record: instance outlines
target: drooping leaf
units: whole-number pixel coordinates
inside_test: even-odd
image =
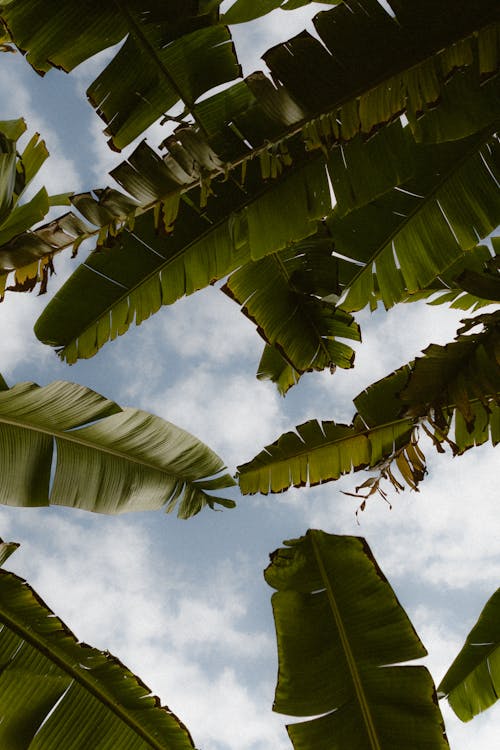
[[[176,0],[166,3],[123,0],[97,5],[92,2],[66,2],[62,5],[56,0],[13,0],[0,4],[0,17],[8,29],[14,42],[37,72],[43,74],[53,67],[69,71],[98,52],[124,41],[123,45],[87,91],[88,97],[100,116],[105,120],[113,148],[121,149],[181,100],[192,111],[195,100],[211,88],[239,77],[241,73],[228,29],[218,23],[218,10],[204,11],[203,3],[193,0]]]
[[[0,503],[18,506],[64,505],[102,513],[113,513],[164,508],[170,513],[177,504],[179,517],[187,518],[197,513],[205,506],[217,503],[230,507],[234,506],[234,501],[212,495],[211,491],[231,486],[235,483],[228,474],[219,474],[224,467],[220,458],[204,444],[180,428],[153,415],[131,408],[124,409],[89,389],[75,384],[59,381],[43,387],[30,383],[22,383],[0,392]],[[53,461],[56,465],[53,480],[51,474]]]
[[[256,262],[247,264],[231,275],[223,290],[241,306],[245,315],[255,322],[262,337],[278,350],[297,373],[335,367],[349,368],[353,366],[354,351],[339,339],[345,338],[357,341],[361,338],[359,328],[352,317],[315,294],[308,293],[310,288],[317,288],[321,282],[330,289],[335,286],[336,261],[328,253],[318,252],[314,246],[310,247],[306,241]]]
[[[4,570],[0,570],[0,654],[2,666],[0,678],[0,743],[2,747],[17,750],[35,746],[40,750],[51,750],[57,747],[67,750],[104,750],[109,747],[142,750],[188,750],[194,746],[189,732],[179,719],[153,695],[144,683],[117,659],[107,652],[100,651],[79,641],[62,621],[61,622],[24,580]]]
[[[446,673],[438,688],[438,697],[446,697],[453,710],[462,721],[468,721],[495,703],[500,696],[500,589],[496,590],[485,606],[476,624],[470,632],[462,649]]]
[[[36,323],[35,332],[42,341],[61,348],[60,355],[70,363],[81,357],[92,357],[105,342],[125,332],[133,321],[139,324],[162,306],[204,287],[251,260],[258,260],[316,232],[316,221],[329,209],[330,201],[326,172],[321,162],[304,154],[276,178],[263,183],[258,163],[250,165],[244,185],[233,181],[218,181],[210,186],[214,195],[204,208],[200,207],[200,190],[180,200],[174,230],[166,234],[170,226],[160,218],[159,227],[155,229],[152,210],[136,218],[133,229],[123,229],[117,238],[110,237],[100,251],[92,254],[55,296]],[[161,160],[156,156],[158,179],[164,174]],[[88,219],[94,220],[86,207],[76,204]],[[160,183],[153,184],[154,172],[149,172],[153,189],[161,191]],[[290,210],[290,216],[280,211],[284,202]],[[143,180],[135,193],[145,189]],[[130,178],[126,186],[135,189]]]
[[[423,666],[396,666],[401,662],[422,657],[426,651],[363,538],[333,535],[310,529],[305,536],[291,541],[271,555],[271,563],[265,572],[266,582],[277,590],[272,599],[278,643],[279,671],[273,710],[290,715],[317,717],[287,727],[295,750],[395,750],[424,747],[434,750],[448,746],[431,676]]]
[[[250,461],[238,467],[238,480],[242,494],[282,492],[293,486],[316,485],[362,469],[376,469],[379,474],[360,486],[370,494],[380,491],[381,479],[388,479],[398,491],[406,485],[415,490],[426,473],[425,458],[419,446],[419,425],[432,436],[437,449],[443,451],[442,443],[449,444],[455,454],[490,440],[493,445],[500,443],[500,363],[498,355],[500,344],[499,315],[493,314],[473,319],[469,326],[483,324],[481,332],[460,334],[455,341],[444,346],[432,345],[425,350],[424,356],[400,368],[361,392],[354,400],[357,411],[350,426],[330,421],[309,421],[284,434]],[[395,468],[401,476],[401,481],[392,473]]]

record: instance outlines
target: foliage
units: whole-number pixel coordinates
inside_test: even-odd
[[[20,155],[17,151],[17,141],[27,128],[23,119],[0,122],[0,302],[3,298],[9,272],[15,269],[15,286],[6,288],[15,291],[30,291],[38,282],[42,292],[46,289],[49,271],[53,270],[52,263],[53,245],[48,252],[41,252],[41,243],[37,241],[31,231],[28,237],[25,233],[34,224],[45,218],[51,206],[69,203],[69,195],[49,196],[45,188],[41,188],[30,200],[22,202],[22,198],[45,161],[49,155],[44,142],[37,133],[33,135]],[[20,245],[19,237],[25,238]]]
[[[445,675],[438,688],[439,694],[446,697],[456,714],[464,721],[468,721],[495,703],[499,698],[500,670],[500,589],[496,590],[485,606],[476,624],[468,635],[464,646]]]
[[[336,536],[310,529],[304,537],[291,541],[271,555],[271,563],[265,572],[266,582],[277,590],[272,599],[278,643],[279,671],[274,706],[274,711],[295,716],[316,716],[318,718],[287,726],[295,750],[356,747],[360,750],[397,750],[408,747],[425,747],[433,750],[444,749],[448,746],[431,676],[424,666],[398,666],[396,664],[424,656],[426,652],[389,584],[378,567],[365,540],[357,537]]]
[[[217,281],[253,322],[265,343],[257,377],[271,379],[283,395],[308,371],[354,366],[354,351],[346,342],[362,339],[355,315],[359,310],[425,299],[475,312],[500,300],[499,237],[490,238],[499,223],[500,13],[497,1],[390,0],[391,14],[375,0],[331,1],[313,20],[318,40],[306,31],[270,49],[264,56],[271,75],[256,73],[243,80],[227,23],[245,22],[278,7],[290,9],[307,5],[307,0],[238,0],[221,17],[218,0],[118,0],[103,4],[31,0],[0,1],[1,49],[19,49],[41,75],[55,66],[68,71],[97,52],[124,42],[86,92],[118,151],[160,118],[170,126],[158,152],[143,143],[110,173],[123,189],[102,188],[70,197],[71,211],[43,226],[32,228],[52,203],[43,189],[27,204],[18,201],[47,154],[36,135],[21,155],[15,150],[23,122],[0,123],[0,281],[15,272],[13,291],[45,290],[55,254],[92,238],[94,249],[47,306],[36,324],[36,334],[68,363],[94,356],[106,343],[175,301]],[[280,658],[277,706],[290,713],[326,715],[289,730],[296,748],[323,747],[332,725],[342,727],[337,747],[400,748],[417,736],[430,748],[447,746],[430,678],[421,667],[386,666],[422,654],[423,648],[363,540],[312,532],[276,553],[265,576],[280,591],[274,597]],[[193,437],[151,415],[121,408],[88,389],[70,384],[8,386],[0,379],[0,430],[4,449],[0,500],[16,504],[66,504],[104,512],[178,505],[182,518],[195,514],[204,504],[234,504],[209,493],[233,485],[219,458]],[[356,413],[350,425],[311,420],[284,435],[237,471],[242,493],[285,491],[288,487],[322,483],[363,468],[376,472],[360,485],[365,497],[382,490],[381,479],[417,490],[427,470],[419,438],[424,431],[441,452],[447,445],[455,455],[486,441],[500,442],[500,313],[485,311],[464,323],[453,343],[429,346],[421,356],[366,388],[355,399]],[[494,596],[440,688],[464,719],[495,699],[497,636],[489,631],[499,609]],[[57,468],[51,487],[50,472],[54,440],[57,444]],[[489,646],[471,652],[477,636]],[[8,597],[17,602],[17,581]]]
[[[174,714],[150,693],[149,689],[115,657],[78,641],[66,625],[59,620],[27,583],[15,575],[0,569],[0,649],[2,668],[0,683],[2,718],[0,725],[0,741],[3,747],[13,750],[35,746],[41,750],[65,747],[69,750],[83,750],[90,746],[166,750],[187,750],[194,747],[188,731]],[[2,564],[18,545],[0,541],[0,559]]]
[[[63,505],[103,513],[158,509],[165,506],[168,513],[178,504],[178,516],[187,518],[197,513],[206,505],[213,507],[215,502],[232,508],[234,501],[214,496],[209,492],[232,486],[234,482],[229,475],[219,475],[224,466],[220,458],[192,435],[160,418],[132,408],[122,409],[116,404],[85,387],[60,381],[43,387],[28,382],[0,390],[0,468],[3,479],[0,489],[0,502],[18,506]],[[56,455],[55,474],[51,476],[54,451]]]

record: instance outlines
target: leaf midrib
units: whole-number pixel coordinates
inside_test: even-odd
[[[233,213],[240,212],[281,183],[277,182],[263,183],[258,192],[254,193],[238,207],[218,221],[211,223],[206,230],[165,260],[161,264],[144,276],[135,284],[127,288],[123,294],[109,305],[83,329],[65,343],[61,344],[62,348],[58,355],[63,356],[66,348],[77,341],[83,334],[94,326],[122,302],[130,297],[133,292],[149,282],[171,264],[175,262],[185,254],[196,244],[202,241],[214,231],[225,224]],[[319,153],[312,156],[308,155],[299,161],[295,161],[285,174],[287,178],[319,159]],[[140,215],[144,214],[165,199],[160,199],[143,210]],[[84,262],[84,266],[93,272],[97,271]],[[134,236],[134,232],[124,228],[124,232]],[[105,275],[106,279],[113,282],[113,278]],[[96,235],[100,228],[88,236]],[[159,254],[152,248],[146,247],[152,252]],[[225,275],[231,272],[235,269],[230,269]]]
[[[57,666],[96,698],[99,702],[103,704],[128,726],[150,746],[156,750],[165,750],[165,745],[160,743],[148,732],[125,710],[116,702],[109,698],[105,691],[99,690],[95,682],[86,676],[85,672],[80,671],[74,667],[60,654],[57,646],[53,646],[37,633],[34,629],[26,627],[15,618],[9,615],[0,605],[1,619],[8,627]],[[0,569],[0,574],[12,578],[13,574]]]
[[[13,418],[7,418],[0,413],[0,425],[3,424],[28,430],[49,436],[54,439],[64,440],[80,446],[108,454],[121,459],[162,473],[176,483],[181,482],[191,483],[193,480],[183,477],[182,475],[176,476],[170,473],[165,469],[141,458],[126,453],[110,447],[94,443],[93,441],[78,436],[78,429],[71,431],[65,431],[50,427],[35,424]]]
[[[363,274],[373,272],[372,267],[379,256],[411,222],[418,214],[434,200],[437,193],[447,181],[453,177],[466,162],[476,156],[481,148],[486,145],[489,139],[496,132],[497,126],[496,122],[494,127],[490,127],[484,132],[482,138],[478,133],[478,139],[464,155],[458,160],[454,162],[450,168],[434,185],[430,192],[424,196],[422,202],[416,205],[405,218],[401,223],[397,225],[374,251],[370,257],[366,262],[355,274],[344,289],[342,297],[338,304],[342,306],[342,298],[345,300],[348,295],[351,288]],[[440,274],[446,273],[444,272],[457,261],[455,257],[448,265],[441,269]],[[404,185],[397,187],[404,187]]]
[[[358,703],[364,720],[365,727],[372,750],[382,750],[367,698],[363,686],[363,682],[357,666],[356,662],[337,602],[335,598],[328,574],[322,558],[317,539],[318,532],[311,529],[310,533],[312,545],[316,560],[339,635]]]
[[[274,467],[283,463],[288,463],[298,458],[305,457],[316,451],[333,446],[337,443],[348,442],[359,437],[366,437],[368,440],[370,436],[393,426],[402,425],[407,422],[409,427],[413,425],[415,428],[420,423],[428,418],[428,413],[414,416],[401,417],[395,420],[361,430],[349,435],[327,440],[319,445],[309,448],[303,441],[303,448],[285,456],[264,464],[263,466],[252,467],[245,471],[240,471],[248,464],[250,464],[257,460],[259,456],[257,456],[249,462],[237,468],[237,477],[245,477],[252,473],[259,473],[263,471],[270,471]],[[468,400],[471,405],[482,403],[484,399],[493,398],[499,394],[493,393],[482,394],[482,398],[476,397]],[[454,403],[442,405],[442,408],[455,410],[458,406]],[[269,457],[274,458],[265,447],[262,452],[266,451]],[[298,439],[303,440],[298,433],[294,433]],[[353,425],[339,425],[337,426],[352,427],[354,430]]]

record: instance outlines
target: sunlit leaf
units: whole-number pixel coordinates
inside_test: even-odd
[[[0,391],[0,503],[21,507],[26,506],[63,505],[101,513],[116,513],[164,508],[169,512],[177,506],[179,516],[185,518],[194,515],[207,505],[211,507],[216,503],[231,507],[234,501],[210,495],[211,490],[232,486],[234,482],[228,474],[218,476],[224,467],[220,458],[204,444],[182,429],[153,415],[131,408],[124,409],[89,389],[75,384],[59,381],[43,387],[30,383],[23,383]],[[55,471],[51,477],[53,462]]]

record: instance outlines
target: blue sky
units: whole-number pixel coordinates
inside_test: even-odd
[[[285,718],[270,712],[277,668],[269,589],[261,576],[270,552],[285,539],[302,535],[310,527],[366,537],[431,655],[425,661],[437,683],[459,648],[486,600],[497,587],[500,574],[497,455],[487,445],[456,459],[428,451],[430,473],[420,492],[389,496],[392,508],[376,499],[356,518],[357,500],[340,493],[353,490],[359,479],[354,476],[314,489],[293,490],[280,496],[240,498],[236,510],[216,514],[208,510],[186,522],[160,513],[102,517],[61,508],[23,509],[0,508],[0,537],[23,544],[7,566],[27,579],[82,640],[110,650],[135,671],[188,726],[198,746],[204,750],[284,750],[291,746],[284,730]],[[231,470],[295,424],[310,418],[350,421],[353,411],[352,399],[362,388],[412,358],[428,344],[451,341],[462,313],[421,304],[401,307],[388,313],[360,314],[363,336],[354,371],[307,375],[283,400],[270,384],[254,379],[262,345],[251,324],[217,288],[211,288],[161,310],[155,317],[104,348],[94,359],[69,367],[35,339],[31,328],[44,306],[78,262],[61,255],[46,297],[10,294],[0,308],[2,343],[0,370],[10,385],[26,379],[44,384],[58,378],[80,382],[125,405],[136,406],[158,414],[202,438],[223,457]],[[0,82],[4,119],[25,116],[30,131],[39,130],[52,154],[40,177],[51,193],[109,185],[106,173],[124,157],[108,150],[100,121],[85,100],[85,89],[102,65],[106,53],[66,76],[54,70],[41,80],[19,56],[3,55]],[[258,68],[259,53],[305,27],[310,11],[276,12],[259,23],[235,29],[237,48],[246,73]],[[490,750],[497,742],[498,706],[465,726],[442,704],[452,750]],[[158,125],[147,134],[154,147],[163,139]]]

